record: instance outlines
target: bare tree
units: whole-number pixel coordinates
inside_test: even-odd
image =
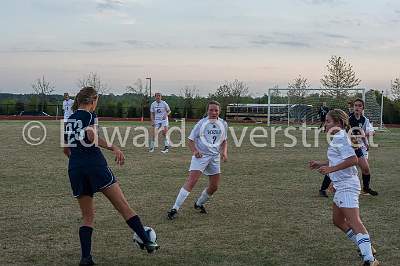
[[[150,98],[149,93],[149,89],[146,84],[146,87],[144,87],[143,82],[139,77],[133,86],[127,86],[127,91],[130,93],[136,94],[139,100],[139,104],[141,109],[141,116],[143,119],[144,115],[144,109],[147,105],[148,106]]]
[[[236,115],[238,115],[239,108],[238,107],[240,100],[240,98],[248,95],[249,91],[249,89],[247,85],[242,81],[235,79],[233,82],[229,83],[229,86],[231,90],[231,94],[234,102],[236,105]]]
[[[308,82],[307,78],[305,78],[300,75],[298,77],[293,80],[293,81],[288,83],[288,89],[289,89],[288,93],[288,97],[301,97],[301,98],[306,96],[306,88],[307,90],[310,86]]]
[[[280,95],[279,87],[278,85],[274,85],[269,91],[271,95],[269,96],[274,97],[279,97]]]
[[[391,83],[391,92],[393,96],[396,101],[399,100],[400,100],[400,78],[395,78]]]
[[[101,94],[105,94],[109,92],[109,90],[106,84],[102,82],[98,74],[94,72],[90,72],[87,76],[82,79],[80,79],[78,80],[78,84],[81,88],[86,87],[92,87],[97,90],[98,93]]]
[[[361,80],[357,78],[352,66],[348,63],[341,57],[336,56],[332,56],[327,66],[328,74],[324,75],[322,79],[320,80],[323,87],[327,89],[325,93],[327,95],[334,96],[338,98],[348,95],[348,89],[354,88],[360,84]]]
[[[49,95],[53,92],[55,87],[48,81],[47,82],[44,76],[41,77],[43,78],[38,78],[32,85],[32,87],[36,95],[37,94],[39,96],[41,104],[41,110],[43,113],[44,109],[45,105],[46,105],[47,97]]]
[[[193,104],[195,99],[198,95],[198,91],[196,87],[194,85],[191,89],[189,86],[185,86],[182,90],[181,88],[181,94],[184,99],[184,114],[185,118],[191,118],[192,114]]]
[[[211,98],[217,100],[221,105],[221,111],[222,117],[225,117],[226,113],[226,108],[228,104],[233,102],[232,95],[232,91],[230,86],[229,83],[225,82],[226,83],[220,86],[219,86],[214,94],[209,94],[209,98]]]

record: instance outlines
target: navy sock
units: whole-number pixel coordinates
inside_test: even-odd
[[[148,235],[144,230],[143,226],[140,219],[138,215],[135,215],[126,221],[129,226],[140,238],[143,242],[143,243],[147,243],[150,242]]]
[[[364,175],[363,173],[362,177],[363,181],[363,186],[364,190],[365,190],[369,189],[370,185],[370,180],[371,176],[369,175]]]
[[[82,258],[89,257],[91,254],[91,240],[93,229],[92,227],[86,226],[81,226],[79,229],[79,235],[80,239],[81,247]]]
[[[325,175],[320,189],[321,191],[324,190],[328,189],[329,186],[331,182],[331,180],[328,175]]]

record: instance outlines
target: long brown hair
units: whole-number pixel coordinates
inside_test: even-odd
[[[334,109],[330,111],[329,111],[327,115],[328,116],[330,116],[335,123],[339,123],[343,129],[345,129],[347,132],[350,128],[349,120],[349,116],[347,114],[347,113],[340,109]]]
[[[72,106],[73,111],[76,111],[81,104],[89,104],[96,100],[98,96],[97,93],[97,91],[92,87],[83,87],[76,96],[74,101],[73,108]]]

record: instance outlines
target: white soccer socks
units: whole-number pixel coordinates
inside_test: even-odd
[[[175,203],[173,207],[173,209],[179,210],[179,209],[182,205],[190,193],[190,192],[186,190],[182,187],[180,190],[180,191],[176,199]]]
[[[210,194],[209,196],[207,192],[207,187],[206,189],[204,189],[197,201],[196,204],[197,206],[201,206],[210,198]]]
[[[374,261],[374,257],[372,253],[372,249],[370,239],[369,234],[362,234],[360,233],[356,235],[357,243],[363,257],[363,260],[366,261]]]
[[[355,243],[356,246],[358,246],[358,242],[356,238],[356,236],[352,229],[351,228],[345,232],[348,238],[354,243]]]

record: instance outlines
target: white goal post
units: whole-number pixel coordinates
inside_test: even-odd
[[[329,109],[339,108],[349,113],[350,104],[354,99],[359,98],[363,99],[365,103],[365,115],[371,120],[375,127],[382,127],[382,106],[378,104],[374,91],[368,91],[364,88],[340,89],[324,89],[320,88],[316,89],[312,88],[300,89],[276,88],[272,88],[268,90],[268,114],[267,121],[268,125],[277,124],[281,124],[304,126],[321,126],[323,116],[320,111],[321,106],[325,106]]]

